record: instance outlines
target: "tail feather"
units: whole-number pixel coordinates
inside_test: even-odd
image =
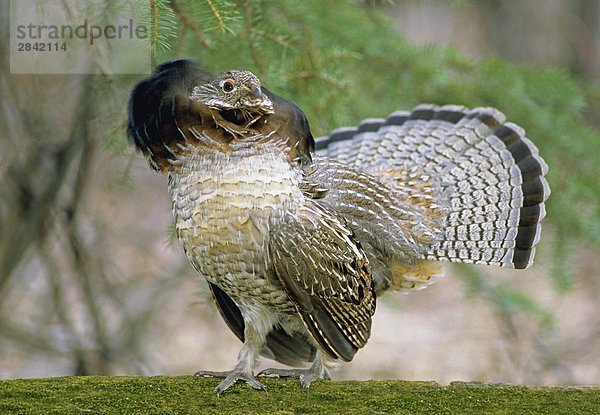
[[[551,192],[545,177],[548,168],[534,144],[526,137],[523,129],[506,121],[504,115],[493,108],[477,108],[470,110],[460,106],[448,106],[420,105],[410,112],[400,111],[390,114],[387,119],[368,119],[357,127],[334,130],[331,135],[317,139],[317,148],[322,155],[336,159],[380,178],[393,169],[416,170],[429,175],[439,186],[439,199],[447,208],[448,213],[444,221],[442,238],[427,248],[424,259],[487,264],[513,268],[525,268],[532,264],[541,229],[540,221],[545,217],[544,203]]]

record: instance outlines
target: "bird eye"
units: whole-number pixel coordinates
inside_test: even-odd
[[[233,91],[235,87],[235,80],[231,79],[230,79],[223,81],[222,87],[223,91],[228,93]]]

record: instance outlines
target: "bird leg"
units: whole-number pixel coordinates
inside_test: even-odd
[[[227,372],[199,371],[194,374],[196,376],[211,377],[221,377],[225,379],[216,387],[214,391],[219,398],[225,391],[239,380],[244,381],[252,387],[258,390],[266,391],[266,388],[254,377],[253,370],[261,348],[265,341],[264,336],[260,336],[252,327],[250,324],[246,324],[244,333],[245,341],[239,353],[236,365],[231,371]]]
[[[303,389],[308,389],[313,380],[322,379],[330,380],[331,379],[325,364],[325,359],[319,350],[311,367],[307,369],[290,369],[268,368],[261,371],[257,376],[273,376],[281,378],[299,379]]]

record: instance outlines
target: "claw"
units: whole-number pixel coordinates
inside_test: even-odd
[[[331,380],[329,373],[320,361],[315,361],[311,367],[307,369],[288,369],[270,368],[262,370],[257,376],[275,376],[280,378],[293,379],[299,379],[303,389],[307,389],[314,380],[323,378],[324,379]]]
[[[194,376],[207,377],[212,377],[225,378],[214,390],[215,394],[219,397],[223,394],[223,392],[233,385],[239,380],[242,380],[255,389],[262,391],[266,391],[266,388],[254,377],[252,373],[248,373],[241,370],[233,369],[235,370],[223,372],[203,371],[199,371],[194,374]]]
[[[248,384],[255,389],[262,391],[266,391],[266,388],[250,373],[234,369],[230,372],[220,384],[214,390],[217,396],[220,397],[224,391],[234,384],[239,380],[243,380]]]
[[[322,379],[331,380],[331,378],[328,372],[327,371],[323,371],[323,373],[319,373],[315,371],[311,371],[310,368],[306,373],[300,376],[300,383],[302,388],[304,389],[308,389],[311,383],[315,380],[322,378]]]

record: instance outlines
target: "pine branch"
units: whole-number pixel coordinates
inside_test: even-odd
[[[248,39],[250,52],[252,58],[257,68],[260,72],[265,72],[264,66],[260,57],[255,39],[255,36],[253,36],[253,29],[252,8],[251,1],[247,0],[242,0],[244,1],[239,2],[244,12],[245,29],[245,33]]]
[[[152,39],[155,44],[158,42],[158,17],[159,19],[158,11],[158,7],[156,3],[156,0],[152,0],[151,2],[153,17],[153,24],[154,22],[152,33]]]
[[[170,4],[172,9],[175,14],[180,20],[183,25],[192,31],[198,43],[208,48],[211,48],[211,43],[205,33],[187,13],[181,9],[176,0],[171,0]]]
[[[227,25],[226,25],[223,17],[219,11],[215,6],[211,0],[205,0],[208,5],[211,11],[217,20],[218,24],[217,25],[217,29],[221,31],[223,31],[227,29]]]
[[[152,0],[149,2],[141,0],[137,0],[137,6],[146,12],[141,14],[144,18],[144,22],[149,32],[153,54],[155,55],[159,52],[164,52],[171,49],[171,40],[176,38],[178,32],[179,20],[170,8],[167,0]]]
[[[280,36],[277,36],[266,31],[253,27],[251,27],[250,30],[251,35],[255,36],[259,36],[269,40],[275,43],[283,48],[288,48],[292,45],[290,43]]]
[[[305,80],[315,78],[326,82],[337,88],[346,88],[346,85],[341,81],[325,73],[315,71],[311,71],[305,70],[307,71],[302,71],[290,74],[289,77],[291,79],[298,79]]]

